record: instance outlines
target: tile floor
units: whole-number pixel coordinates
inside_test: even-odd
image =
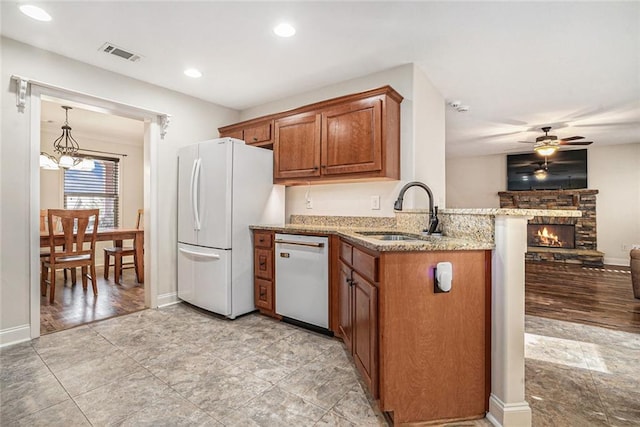
[[[44,336],[31,342],[0,349],[0,425],[5,426],[138,426],[142,425],[165,426],[372,426],[385,425],[384,419],[363,390],[357,374],[339,341],[257,315],[249,315],[232,322],[210,317],[182,304],[159,310],[148,310]],[[640,425],[640,392],[637,387],[640,376],[640,336],[528,316],[527,321],[527,399],[532,405],[534,426],[611,425]],[[453,425],[490,425],[485,420]]]
[[[640,334],[612,330],[593,326],[531,316],[526,316],[525,377],[526,399],[532,408],[532,426],[640,426]]]

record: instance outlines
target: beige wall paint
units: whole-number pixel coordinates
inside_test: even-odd
[[[597,214],[598,250],[605,252],[605,263],[620,265],[630,265],[629,251],[632,244],[640,244],[640,143],[611,146],[597,146],[597,141],[588,151],[588,187],[600,190],[597,196]]]
[[[505,155],[493,155],[489,156],[446,158],[446,167],[447,207],[454,208],[499,208],[499,199],[497,192],[506,190],[506,160]]]
[[[426,183],[432,190],[437,203],[444,202],[445,189],[444,180],[444,99],[435,89],[425,74],[412,63],[354,79],[245,110],[241,113],[244,120],[294,108],[304,105],[340,96],[363,91],[386,85],[390,85],[404,97],[401,107],[401,181],[384,181],[287,187],[286,192],[286,214],[319,215],[393,216],[393,204],[403,183],[418,179]],[[413,190],[405,198],[405,208],[427,206],[425,195]],[[371,210],[371,196],[380,196],[380,210]],[[313,209],[307,209],[305,200],[308,191],[313,202]]]
[[[640,244],[640,143],[610,146],[600,146],[596,143],[588,149],[588,188],[599,190],[597,205],[598,250],[605,252],[605,264],[622,265],[629,265],[629,249],[632,244]],[[504,155],[462,158],[447,158],[447,206],[454,208],[487,207],[500,207],[497,192],[506,190],[506,159]]]
[[[136,224],[137,210],[144,208],[144,163],[143,142],[144,136],[142,124],[138,141],[127,142],[106,140],[97,135],[92,136],[86,135],[73,135],[79,142],[82,149],[96,150],[107,152],[116,152],[127,156],[111,156],[107,154],[99,154],[103,156],[118,158],[120,166],[120,227],[134,228]],[[62,170],[54,171],[40,169],[40,209],[64,208],[63,193],[63,174]],[[52,143],[61,133],[50,130],[41,130],[41,150],[53,155]],[[109,242],[98,242],[96,255],[99,265],[103,265],[103,247],[114,246]]]
[[[240,117],[237,111],[229,109],[98,68],[2,37],[0,41],[1,60],[2,104],[0,160],[0,342],[2,332],[29,325],[30,265],[29,225],[31,220],[30,215],[38,215],[39,206],[30,207],[30,104],[23,113],[16,109],[15,85],[10,78],[12,74],[23,76],[82,93],[170,114],[171,122],[167,135],[158,146],[157,161],[158,181],[151,184],[157,187],[160,208],[156,214],[159,235],[155,237],[159,246],[158,261],[159,272],[156,285],[159,295],[176,292],[176,229],[177,149],[183,145],[217,137],[217,127],[238,121]],[[187,78],[178,74],[175,79]]]

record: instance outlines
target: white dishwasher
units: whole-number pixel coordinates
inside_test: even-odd
[[[302,326],[310,325],[328,330],[328,295],[329,291],[328,276],[328,238],[315,236],[284,234],[275,234],[275,241],[276,254],[275,267],[276,278],[275,285],[275,311],[287,320],[302,322]]]

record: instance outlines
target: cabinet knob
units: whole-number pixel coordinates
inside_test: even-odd
[[[314,165],[313,170],[318,170],[319,169],[316,165],[315,167]]]
[[[328,167],[325,165],[320,166],[323,168],[324,168]]]
[[[257,137],[253,137],[253,140],[254,142],[258,140]]]

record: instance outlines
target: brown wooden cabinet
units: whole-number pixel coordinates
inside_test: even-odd
[[[341,242],[340,256],[340,277],[338,289],[339,306],[338,333],[342,338],[347,348],[352,355],[356,366],[374,398],[378,398],[378,313],[377,286],[368,280],[377,277],[377,255],[366,252],[345,242]]]
[[[335,333],[342,338],[357,368],[373,397],[379,400],[381,410],[391,413],[395,425],[399,424],[443,420],[482,418],[487,410],[490,390],[491,312],[491,251],[421,251],[409,252],[397,251],[373,252],[342,238],[332,261],[339,267],[335,277],[338,310],[336,310]],[[453,270],[453,283],[450,293],[437,293],[434,289],[434,272],[437,262],[452,262]]]
[[[244,140],[246,144],[272,149],[273,145],[273,119],[264,120],[256,121],[258,122],[253,121],[225,127],[219,129],[219,133],[220,137],[229,137]]]
[[[283,112],[220,128],[220,135],[244,139],[247,143],[274,149],[274,182],[290,185],[329,181],[352,181],[360,179],[400,179],[400,104],[403,99],[390,85],[380,88],[319,102]]]
[[[274,262],[274,252],[273,241],[274,233],[271,231],[255,230],[253,233],[254,241],[254,302],[256,307],[261,313],[275,317],[275,297]]]
[[[382,168],[382,133],[382,106],[384,101],[378,97],[373,97],[368,99],[355,101],[326,110],[322,112],[321,166],[323,175],[334,175],[367,172],[379,172]]]
[[[274,145],[274,181],[285,179],[305,177],[320,177],[320,115],[313,113],[303,113],[275,120],[275,140],[277,141]]]

